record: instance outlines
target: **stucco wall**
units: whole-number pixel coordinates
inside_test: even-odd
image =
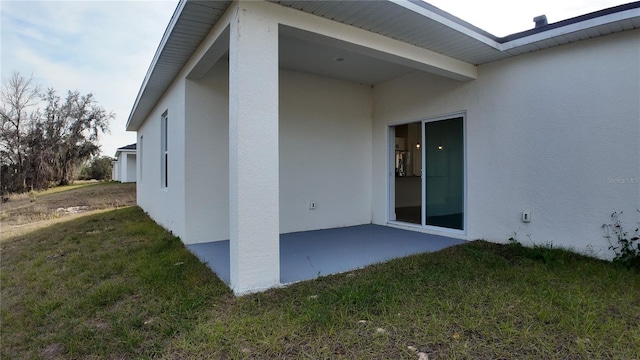
[[[279,154],[280,172],[280,233],[371,223],[371,142],[372,92],[370,87],[347,82],[282,70],[280,74]],[[229,239],[229,179],[228,96],[228,63],[224,59],[214,66],[203,79],[187,80],[186,87],[186,155],[185,160],[186,180],[186,235],[183,240],[188,244]],[[308,209],[310,200],[318,203],[315,210]]]
[[[371,223],[371,144],[372,92],[370,86],[288,71],[280,71],[280,78],[280,233]],[[316,210],[309,210],[309,201],[316,201]]]
[[[467,238],[505,241],[516,233],[519,241],[568,246],[581,250],[593,250],[598,256],[609,257],[608,244],[603,238],[601,227],[612,211],[624,211],[630,228],[640,206],[640,72],[640,31],[636,30],[536,52],[479,67],[477,80],[464,84],[424,73],[411,75],[374,86],[374,139],[373,218],[376,223],[385,224],[387,217],[387,200],[388,178],[387,173],[388,125],[417,120],[460,111],[467,111],[466,125],[467,187]],[[520,222],[522,210],[532,211],[531,223]]]
[[[228,61],[222,59],[202,79],[186,81],[186,134],[187,138],[185,163],[186,177],[186,232],[185,242],[192,243],[225,240],[229,240],[229,117],[228,92],[229,86]]]
[[[181,79],[174,82],[151,112],[138,130],[138,137],[143,136],[144,144],[141,153],[142,159],[137,159],[142,165],[143,178],[137,180],[137,202],[156,222],[168,229],[174,234],[183,238],[185,234],[185,154],[184,134],[185,104],[185,80]],[[166,110],[168,114],[168,130],[169,175],[167,188],[162,188],[161,159],[161,116]]]

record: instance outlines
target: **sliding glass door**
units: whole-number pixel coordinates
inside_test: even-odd
[[[389,130],[393,140],[392,165],[394,172],[391,179],[391,212],[390,220],[400,222],[458,230],[464,230],[464,181],[465,177],[464,140],[464,117],[461,115],[394,126]]]
[[[425,140],[424,151],[424,166],[425,170],[423,178],[424,189],[423,212],[425,225],[463,230],[464,208],[464,158],[463,117],[429,122],[424,123],[424,136]]]

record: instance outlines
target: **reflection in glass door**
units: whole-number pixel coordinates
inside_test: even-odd
[[[423,224],[433,226],[462,230],[464,221],[464,150],[463,117],[428,122],[424,122],[424,175],[423,179],[424,197],[423,203],[424,211]]]

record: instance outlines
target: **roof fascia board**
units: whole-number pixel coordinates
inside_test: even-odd
[[[528,36],[520,37],[510,41],[500,44],[499,50],[503,51],[508,51],[513,49],[560,36],[595,27],[633,18],[640,17],[640,8],[631,9],[592,18],[582,21],[538,32]]]
[[[472,64],[426,49],[365,30],[344,24],[298,10],[263,1],[243,2],[243,7],[260,7],[261,11],[268,13],[275,18],[279,24],[299,29],[354,45],[348,50],[357,51],[366,55],[397,63],[462,81],[477,79],[477,67]]]
[[[126,124],[126,129],[129,130],[131,121],[136,111],[142,96],[145,90],[158,61],[163,50],[179,18],[179,16],[182,12],[186,4],[187,0],[180,0],[164,33],[160,43],[156,51],[140,88]]]
[[[500,45],[496,37],[479,28],[467,23],[460,19],[428,4],[421,1],[419,4],[415,2],[403,0],[386,0],[396,5],[419,14],[425,17],[440,23],[448,27],[474,39],[494,48],[499,49]],[[440,10],[439,12],[432,10],[428,7],[432,7],[437,10]]]
[[[117,149],[115,157],[118,157],[120,153],[135,153],[138,151],[135,149],[124,149],[120,148],[118,149]]]

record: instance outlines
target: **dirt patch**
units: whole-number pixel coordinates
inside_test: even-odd
[[[64,208],[60,208],[56,209],[56,212],[60,214],[60,213],[65,214],[74,214],[79,213],[86,212],[89,210],[89,206],[70,206],[72,207]]]
[[[97,183],[80,187],[58,188],[40,194],[36,193],[31,195],[23,194],[11,196],[7,202],[1,204],[0,213],[0,239],[5,239],[56,223],[72,219],[97,212],[136,205],[136,183]]]
[[[42,358],[47,359],[60,359],[65,352],[66,354],[66,348],[63,344],[55,343],[56,344],[51,344],[42,349],[41,354]]]

